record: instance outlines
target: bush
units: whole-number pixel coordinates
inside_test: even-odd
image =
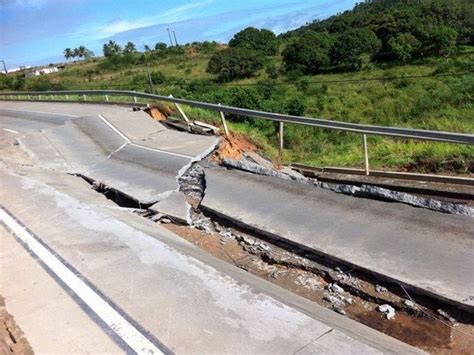
[[[330,50],[333,44],[333,38],[327,33],[310,33],[298,39],[293,43],[287,46],[282,53],[286,71],[289,72],[297,70],[310,75],[316,74],[330,65]]]
[[[273,80],[277,79],[279,74],[278,69],[275,64],[272,63],[268,65],[265,70],[267,75],[268,75],[268,78]]]
[[[230,48],[215,54],[210,58],[207,69],[208,73],[217,74],[219,80],[225,82],[236,79],[251,78],[257,71],[263,67],[263,59],[259,52],[242,48]]]
[[[363,55],[368,55],[370,59],[376,55],[381,48],[381,42],[377,37],[374,32],[366,28],[359,29],[355,29],[347,31],[338,36],[332,51],[332,64],[352,69],[360,69],[362,64],[361,61]]]
[[[305,106],[304,102],[301,98],[297,97],[294,97],[287,101],[285,106],[286,110],[289,115],[298,116],[303,116],[305,111]]]
[[[275,55],[278,50],[278,43],[277,38],[274,33],[268,30],[264,29],[260,30],[252,27],[248,27],[234,35],[234,36],[229,42],[229,47],[239,47],[262,52],[263,54],[268,55]]]
[[[400,33],[388,41],[388,46],[393,56],[402,62],[406,62],[410,60],[417,53],[420,48],[421,44],[416,37],[409,33]]]

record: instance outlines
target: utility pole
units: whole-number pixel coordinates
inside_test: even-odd
[[[167,30],[170,42],[170,45],[173,46],[172,38],[171,35],[170,30],[168,27]]]
[[[4,60],[0,60],[1,63],[2,61],[3,65],[3,66],[5,74],[9,74],[8,73],[5,62]]]
[[[178,46],[178,43],[176,38],[176,34],[174,30],[172,31],[173,33],[174,38],[175,42],[175,45]]]

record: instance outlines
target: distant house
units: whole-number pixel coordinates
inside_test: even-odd
[[[59,71],[58,67],[48,67],[44,68],[40,68],[30,72],[26,74],[26,77],[31,77],[43,75],[57,72]]]

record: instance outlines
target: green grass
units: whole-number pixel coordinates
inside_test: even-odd
[[[358,123],[469,133],[474,134],[474,47],[464,47],[455,55],[450,58],[429,58],[419,63],[401,66],[391,65],[371,65],[360,72],[330,73],[307,77],[313,83],[303,92],[282,73],[271,85],[272,91],[270,97],[262,97],[260,86],[244,86],[258,96],[260,109],[284,112],[284,103],[291,98],[298,98],[305,103],[305,116]],[[474,169],[474,150],[472,146],[405,140],[374,136],[369,136],[369,153],[371,167],[376,168],[451,173],[472,173]],[[165,78],[164,82],[154,86],[156,92],[165,95],[226,104],[231,104],[235,95],[232,86],[241,85],[256,85],[259,81],[268,80],[263,69],[255,77],[220,85],[205,69],[210,55],[197,53],[193,55],[176,55],[149,62],[152,73],[161,72]],[[363,163],[362,137],[357,134],[286,124],[284,163],[296,162],[321,166],[342,166],[361,167]],[[49,75],[48,79],[66,89],[122,89],[144,91],[149,89],[145,64],[140,64],[118,70],[100,70],[101,58],[93,61],[71,64],[62,72]],[[230,129],[244,134],[257,143],[263,154],[273,159],[278,159],[275,123],[249,120],[245,122],[229,121]],[[190,118],[220,125],[218,113],[195,108],[183,107]],[[347,80],[416,76],[469,72],[469,75],[390,80],[384,81],[336,82]],[[266,60],[281,67],[280,57],[273,57]],[[28,80],[45,80],[36,78]],[[199,85],[190,86],[193,82]]]

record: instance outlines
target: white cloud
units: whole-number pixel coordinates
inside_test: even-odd
[[[123,32],[159,24],[182,21],[194,16],[194,14],[190,11],[209,4],[214,0],[207,0],[199,2],[187,4],[170,9],[158,15],[140,18],[140,19],[130,21],[122,20],[117,20],[105,25],[100,25],[93,29],[88,28],[88,32],[95,33],[95,39],[102,39],[110,37]],[[40,1],[42,0],[35,0]]]

